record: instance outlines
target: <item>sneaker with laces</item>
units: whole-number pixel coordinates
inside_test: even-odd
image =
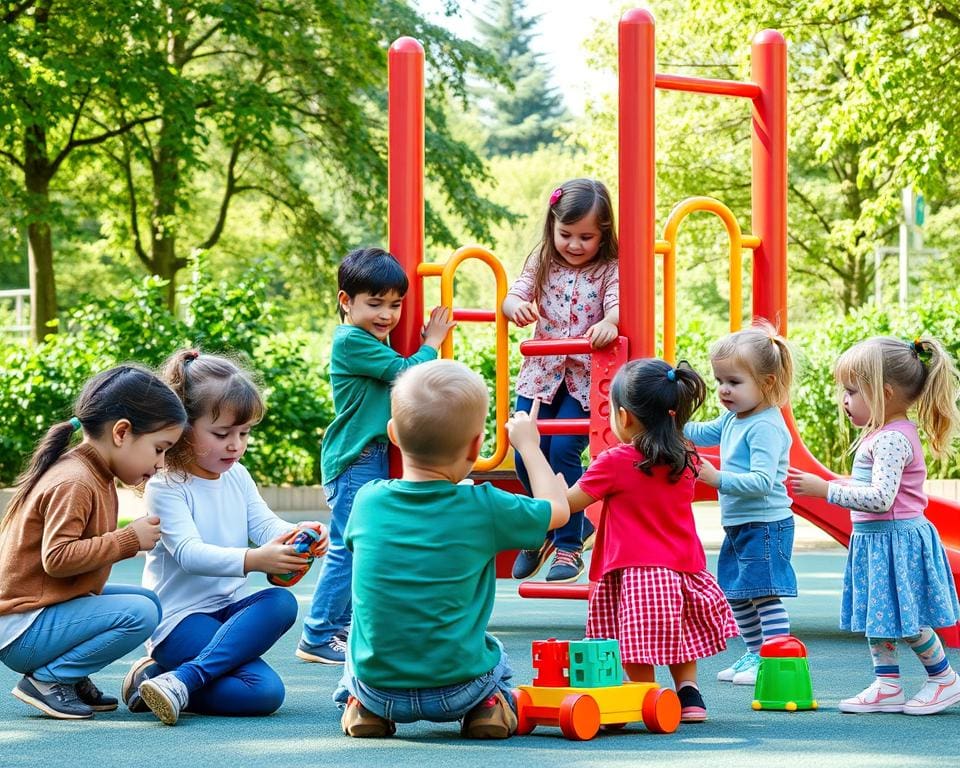
[[[954,672],[951,679],[929,678],[915,695],[905,702],[902,710],[904,714],[915,715],[925,715],[937,713],[955,704],[960,702],[960,677]]]
[[[575,551],[557,550],[556,554],[546,577],[546,581],[551,582],[571,582],[576,580],[584,570],[584,564],[579,550]]]
[[[172,672],[167,672],[141,682],[138,690],[142,699],[159,720],[167,725],[175,725],[180,714],[187,706],[189,699],[189,692],[185,684]]]
[[[745,671],[752,667],[756,670],[759,666],[760,660],[759,654],[747,650],[732,666],[720,671],[717,675],[717,680],[723,682],[733,682],[738,673]],[[755,681],[756,671],[754,671],[754,683]]]
[[[297,657],[305,661],[330,665],[341,665],[345,664],[346,640],[336,635],[327,642],[319,644],[311,644],[301,638],[295,652]]]
[[[395,734],[396,727],[394,722],[381,717],[367,710],[357,698],[350,696],[341,718],[341,726],[344,734],[356,738],[383,738]]]
[[[91,719],[94,715],[93,709],[78,698],[75,685],[66,683],[44,683],[24,675],[11,692],[13,696],[27,704],[35,707],[51,717],[58,719]]]
[[[155,661],[150,656],[144,656],[134,662],[124,678],[121,688],[121,697],[130,712],[137,713],[149,712],[149,708],[140,696],[138,689],[141,683],[150,677],[148,671],[152,668],[157,666]]]
[[[501,691],[496,691],[491,695],[475,706],[464,716],[461,726],[461,735],[466,738],[477,739],[504,739],[516,732],[518,721],[517,716]]]
[[[684,685],[677,690],[677,694],[681,707],[681,723],[697,723],[706,721],[707,717],[707,712],[703,698],[700,690],[692,685]]]
[[[77,696],[80,700],[94,711],[98,712],[115,711],[118,707],[118,700],[114,697],[104,694],[93,682],[90,677],[85,677],[78,681],[75,685]]]
[[[551,540],[545,540],[540,549],[536,550],[520,550],[513,565],[512,572],[512,578],[520,580],[531,578],[539,572],[554,548],[553,544]]]
[[[843,713],[898,713],[904,711],[904,695],[901,686],[897,683],[886,680],[876,679],[873,683],[857,695],[840,701],[838,705],[839,711]]]

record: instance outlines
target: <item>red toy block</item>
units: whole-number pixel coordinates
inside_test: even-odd
[[[533,686],[542,687],[563,687],[569,685],[569,641],[559,641],[555,638],[551,638],[545,641],[533,641],[532,646],[532,665],[535,671]]]

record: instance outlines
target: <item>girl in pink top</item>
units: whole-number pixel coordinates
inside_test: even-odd
[[[590,179],[573,179],[555,189],[549,199],[541,243],[528,258],[522,272],[503,302],[502,312],[520,328],[535,322],[535,339],[564,339],[578,337],[589,338],[594,348],[602,348],[617,339],[619,316],[618,281],[618,244],[610,195],[603,183]],[[589,355],[525,357],[517,382],[517,411],[529,412],[534,399],[541,400],[540,418],[586,418],[589,414],[590,380]],[[554,547],[557,553],[546,580],[557,582],[576,580],[583,569],[581,553],[594,528],[579,512],[562,528],[555,530],[539,550],[521,550],[513,567],[513,577],[523,580],[536,574]],[[577,481],[583,472],[580,458],[589,438],[585,435],[542,436],[541,448],[554,472],[562,473],[569,487]],[[529,492],[530,487],[523,461],[517,456],[517,475]]]
[[[704,400],[706,389],[703,379],[684,362],[674,368],[658,358],[629,361],[614,377],[610,398],[611,428],[622,444],[601,453],[567,494],[571,511],[578,511],[601,499],[603,503],[589,577],[598,584],[589,600],[586,636],[619,639],[623,667],[631,681],[654,682],[654,665],[668,665],[680,698],[682,722],[703,722],[706,718],[706,707],[697,685],[697,660],[724,651],[726,639],[739,634],[729,604],[713,576],[707,571],[704,550],[696,532],[692,509],[695,481],[701,463],[692,444],[683,436],[683,426]]]
[[[836,363],[833,374],[840,388],[841,413],[862,431],[856,446],[852,477],[828,482],[819,476],[791,470],[789,485],[793,493],[823,498],[850,509],[853,523],[844,578],[840,627],[866,634],[877,679],[861,693],[839,703],[841,713],[901,712],[913,715],[934,714],[960,701],[960,678],[951,667],[933,627],[954,626],[960,617],[960,608],[948,559],[935,528],[924,516],[927,500],[923,490],[926,468],[916,425],[906,417],[914,406],[921,425],[930,437],[932,452],[939,457],[950,452],[952,436],[960,422],[957,406],[959,373],[940,343],[930,337],[911,341],[877,336],[849,348]],[[905,701],[897,656],[897,639],[902,638],[922,662],[929,678],[913,698]]]

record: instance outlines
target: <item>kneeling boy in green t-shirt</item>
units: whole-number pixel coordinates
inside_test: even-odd
[[[548,530],[564,525],[569,516],[565,483],[554,475],[539,448],[535,406],[530,415],[518,413],[506,424],[510,439],[529,469],[534,498],[504,492],[486,483],[477,486],[459,484],[470,472],[481,451],[488,400],[487,388],[481,377],[460,363],[440,359],[411,368],[398,379],[391,396],[390,439],[399,446],[403,460],[403,478],[370,482],[358,492],[343,540],[353,554],[353,620],[344,675],[333,699],[344,708],[341,722],[345,733],[357,737],[384,737],[395,732],[395,722],[462,720],[461,734],[470,738],[506,738],[515,731],[517,722],[509,682],[512,673],[501,643],[486,631],[495,596],[495,558],[499,551],[539,546]]]

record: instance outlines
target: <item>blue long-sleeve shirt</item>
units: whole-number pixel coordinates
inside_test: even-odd
[[[684,428],[685,435],[698,447],[720,445],[720,485],[718,489],[722,526],[730,526],[753,522],[773,522],[787,518],[792,514],[791,503],[785,484],[792,439],[779,408],[770,407],[741,419],[729,411],[711,422],[687,423]]]

